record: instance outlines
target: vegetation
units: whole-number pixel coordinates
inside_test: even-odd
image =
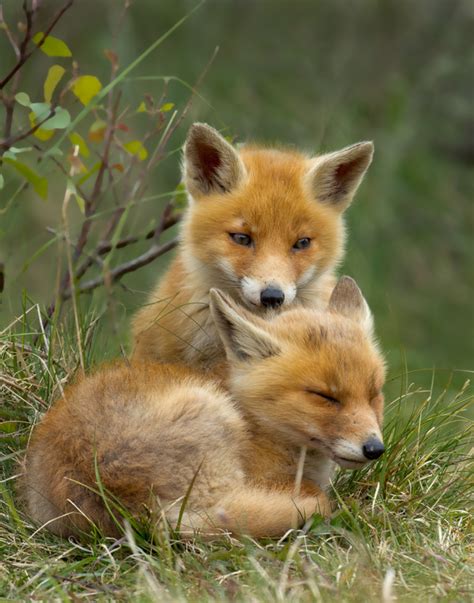
[[[119,541],[95,536],[88,542],[63,541],[32,525],[19,503],[14,486],[19,469],[16,463],[29,438],[31,427],[79,367],[82,355],[72,325],[52,328],[50,337],[42,330],[39,308],[33,305],[10,335],[2,339],[0,358],[6,370],[1,378],[4,395],[1,449],[3,478],[0,506],[0,594],[7,599],[72,599],[85,596],[94,600],[193,601],[221,600],[254,601],[385,601],[469,601],[474,593],[473,535],[474,487],[473,461],[468,449],[472,446],[472,426],[463,413],[473,398],[468,386],[455,393],[447,389],[437,396],[433,387],[424,390],[397,378],[400,395],[388,404],[385,437],[388,450],[374,467],[356,472],[341,472],[333,489],[338,508],[329,524],[315,518],[301,531],[293,531],[277,542],[223,537],[212,542],[181,543],[168,531],[153,543],[148,525],[127,527]],[[101,337],[100,322],[92,319],[81,324],[83,336],[82,356],[88,365],[97,339]],[[42,345],[33,343],[38,336]]]
[[[469,92],[474,55],[468,34],[474,16],[466,1],[390,0],[379,4],[364,0],[348,7],[346,2],[209,0],[203,5],[183,0],[164,2],[25,1],[0,3],[0,304],[0,462],[0,597],[8,599],[178,600],[307,601],[468,601],[474,594],[472,389],[468,383],[474,322],[469,300],[472,287],[473,160]],[[386,453],[372,469],[341,473],[333,489],[338,508],[329,524],[314,517],[304,530],[291,532],[279,542],[224,538],[211,542],[179,543],[171,532],[152,542],[146,526],[129,526],[118,541],[95,536],[87,543],[59,540],[30,523],[16,490],[20,459],[32,428],[75,372],[127,351],[128,319],[169,259],[184,199],[178,171],[180,143],[191,120],[207,120],[232,137],[292,142],[312,150],[337,148],[364,138],[375,138],[376,160],[349,216],[350,237],[344,271],[356,277],[370,302],[392,372],[387,387]]]

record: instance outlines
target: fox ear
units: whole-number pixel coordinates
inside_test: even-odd
[[[245,176],[246,172],[244,165],[235,149],[213,128],[206,124],[200,123],[194,123],[189,130],[184,149],[184,161],[183,170],[186,187],[189,193],[195,200],[204,195],[229,192],[237,186]]]
[[[361,142],[340,150],[314,158],[308,176],[312,193],[319,202],[333,206],[343,212],[350,204],[372,160],[374,147],[372,142]]]
[[[261,359],[279,354],[279,345],[268,332],[257,324],[258,319],[251,318],[248,312],[241,308],[220,291],[216,289],[210,289],[210,309],[220,337],[223,342],[228,360],[247,361],[253,359]]]
[[[370,335],[373,333],[373,318],[369,307],[360,289],[355,281],[351,278],[347,276],[342,276],[339,280],[334,289],[330,298],[328,307],[329,311],[343,315],[361,324],[366,333]]]

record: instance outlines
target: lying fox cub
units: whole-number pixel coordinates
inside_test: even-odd
[[[335,463],[343,467],[358,468],[383,454],[382,433],[384,363],[372,337],[372,319],[367,305],[355,282],[344,276],[335,288],[326,312],[297,308],[266,321],[244,310],[217,290],[211,292],[211,310],[229,362],[229,395],[209,378],[182,366],[147,363],[106,367],[66,389],[65,396],[54,404],[34,431],[25,459],[25,491],[31,517],[54,533],[67,536],[91,529],[92,522],[107,534],[116,535],[118,518],[108,511],[98,491],[97,473],[104,489],[134,515],[149,512],[162,513],[176,526],[183,499],[189,494],[180,526],[182,533],[214,533],[220,529],[257,536],[280,536],[316,511],[328,516],[331,507],[325,492]],[[301,482],[295,485],[295,477],[302,447],[308,448]]]
[[[178,254],[167,273],[151,294],[147,304],[137,313],[133,323],[134,357],[212,367],[222,356],[222,346],[208,310],[208,296],[210,288],[219,288],[255,313],[301,305],[320,309],[325,308],[335,283],[334,269],[342,257],[344,242],[343,214],[350,204],[372,159],[373,147],[372,142],[362,142],[332,153],[309,157],[298,152],[245,145],[237,151],[214,129],[204,124],[193,124],[184,147],[184,179],[190,203],[183,224]]]

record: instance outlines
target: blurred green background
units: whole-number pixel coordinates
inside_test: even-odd
[[[192,120],[206,121],[238,139],[289,144],[313,152],[333,150],[361,140],[373,139],[376,149],[374,162],[347,216],[350,237],[342,272],[355,276],[375,313],[377,329],[394,375],[406,363],[410,369],[468,369],[473,367],[474,318],[473,309],[474,144],[473,87],[474,61],[474,5],[472,1],[434,0],[208,0],[140,66],[134,76],[173,75],[193,85],[218,45],[220,49],[204,81],[185,122],[172,139],[169,150],[178,150]],[[61,192],[53,190],[45,203],[26,190],[0,218],[0,261],[5,263],[6,283],[0,311],[0,326],[5,326],[22,308],[22,292],[44,305],[51,301],[56,275],[55,245],[30,263],[33,253],[48,241],[60,220]],[[68,43],[83,73],[94,73],[106,82],[109,66],[102,50],[112,47],[123,3],[118,0],[81,0],[68,12],[54,33]],[[197,3],[183,0],[137,0],[131,3],[116,42],[121,65],[127,65]],[[123,278],[125,288],[117,286],[119,328],[110,339],[109,322],[103,321],[97,350],[110,357],[118,352],[118,342],[128,342],[127,321],[167,263],[171,255]],[[179,156],[176,151],[157,167],[149,182],[149,194],[173,190],[179,182]],[[159,215],[161,206],[155,201],[134,209],[125,228],[127,233],[141,231]],[[38,52],[23,74],[29,90],[40,90],[50,61]],[[123,87],[128,102],[138,104],[147,91],[159,97],[163,82],[128,80]],[[171,82],[166,99],[182,107],[190,93],[180,82]],[[5,72],[12,55],[3,36],[0,41],[0,72]],[[82,299],[82,307],[105,307],[101,291]],[[6,17],[13,18],[21,3],[11,0],[3,3]],[[63,3],[44,1],[42,14],[49,17]],[[126,258],[144,249],[139,246],[120,253]]]

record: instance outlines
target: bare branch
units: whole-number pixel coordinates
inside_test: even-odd
[[[77,268],[75,277],[78,281],[94,263],[97,256],[107,255],[112,249],[121,249],[138,242],[142,240],[156,239],[161,233],[170,228],[179,222],[180,218],[179,214],[174,214],[167,217],[163,223],[163,219],[157,227],[149,231],[143,236],[131,236],[120,239],[117,243],[113,244],[107,240],[100,242],[93,254]]]
[[[33,134],[47,121],[56,114],[56,108],[51,108],[46,117],[41,120],[32,127],[26,131],[17,135],[12,138],[6,139],[0,142],[0,149],[7,150],[11,147],[16,143],[28,137]]]
[[[4,88],[6,84],[10,81],[23,65],[35,51],[43,45],[47,37],[64,14],[72,5],[75,0],[68,0],[62,8],[57,13],[39,41],[35,45],[29,52],[27,49],[33,36],[33,27],[34,17],[37,10],[37,6],[36,3],[32,9],[28,9],[27,4],[25,0],[23,5],[27,21],[25,35],[20,46],[20,55],[15,65],[10,72],[6,75],[4,79],[0,81],[0,90]]]
[[[20,50],[18,45],[15,39],[4,18],[3,11],[3,7],[4,6],[0,5],[0,27],[4,30],[7,37],[9,41],[18,60],[20,59]]]
[[[80,286],[75,288],[75,292],[79,294],[92,291],[94,289],[107,283],[108,284],[118,281],[121,277],[130,272],[132,272],[150,263],[160,256],[166,253],[175,247],[178,243],[178,238],[174,238],[173,240],[161,245],[156,244],[152,245],[148,251],[134,259],[117,266],[105,274],[85,282]],[[69,299],[72,294],[72,289],[67,289],[62,295],[63,300]]]

